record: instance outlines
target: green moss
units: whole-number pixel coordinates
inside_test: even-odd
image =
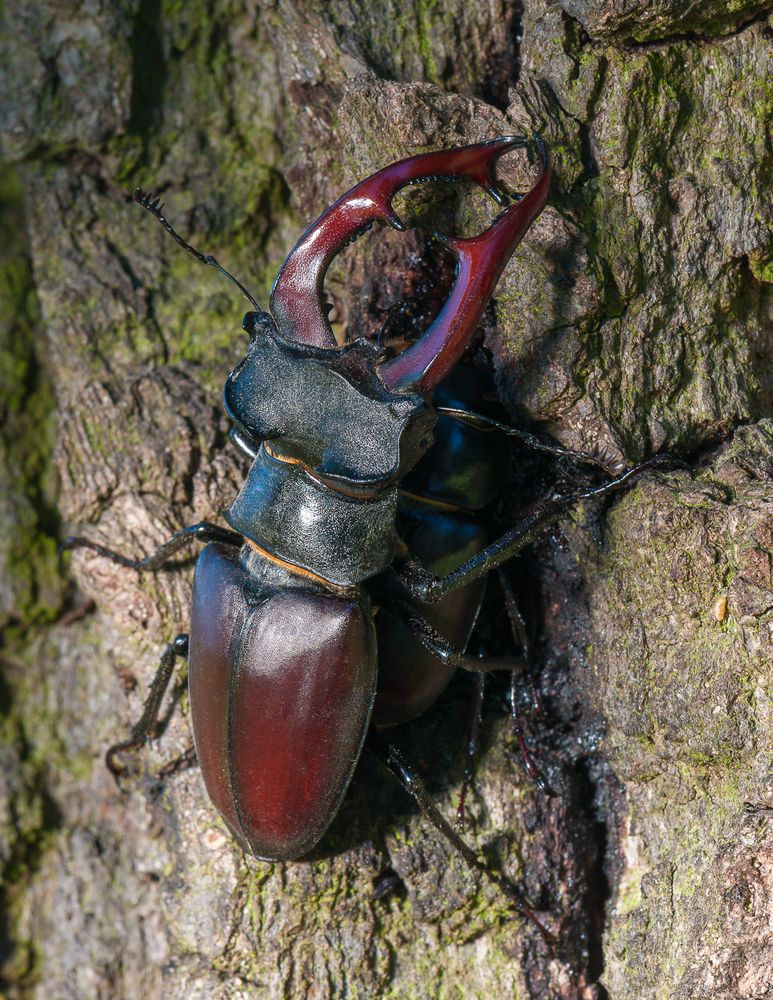
[[[0,880],[0,930],[6,943],[0,962],[0,982],[10,983],[23,994],[39,981],[41,956],[39,943],[27,939],[21,929],[26,912],[28,888],[31,880],[39,870],[46,853],[54,846],[57,811],[47,791],[47,773],[31,746],[26,721],[14,712],[14,703],[23,696],[14,693],[0,680],[2,711],[0,718],[0,745],[17,754],[17,766],[4,803],[5,814],[9,821],[4,833],[4,854]],[[7,660],[3,665],[5,672],[11,663]]]
[[[425,77],[426,81],[438,84],[442,82],[440,74],[434,58],[433,50],[432,27],[434,13],[442,6],[432,0],[419,0],[416,6],[416,10],[418,45],[422,59]]]
[[[738,570],[736,562],[759,521],[740,522],[728,533],[728,505],[715,485],[699,481],[670,492],[646,480],[612,509],[608,520],[607,545],[602,560],[605,582],[593,599],[614,617],[614,632],[602,635],[596,662],[607,662],[604,695],[614,758],[628,769],[629,832],[637,843],[625,851],[630,867],[623,873],[609,924],[607,954],[614,955],[613,976],[639,995],[649,995],[635,970],[654,924],[663,943],[647,974],[674,991],[695,953],[696,914],[700,916],[700,934],[720,941],[728,915],[722,911],[724,888],[713,873],[727,843],[738,843],[739,817],[754,781],[752,762],[759,751],[757,728],[763,721],[755,706],[759,671],[753,640],[730,620],[720,624],[712,618],[712,607]],[[639,631],[630,643],[623,639],[635,622]],[[736,508],[746,510],[741,497]]]
[[[755,278],[760,282],[773,283],[773,255],[765,255],[749,254],[749,263],[750,269]]]
[[[4,165],[0,169],[0,365],[0,484],[6,500],[5,549],[5,572],[13,592],[13,606],[2,610],[20,625],[51,618],[60,606],[63,589],[59,576],[56,542],[56,520],[52,505],[53,486],[50,459],[53,443],[54,397],[41,354],[40,322],[24,235],[22,189],[15,170]]]
[[[590,127],[581,181],[562,196],[569,216],[580,219],[587,242],[590,268],[600,289],[598,301],[578,325],[587,350],[587,375],[606,420],[614,426],[631,457],[641,455],[648,448],[644,427],[658,421],[673,442],[682,437],[689,448],[695,424],[716,420],[717,410],[728,410],[728,419],[745,419],[753,411],[737,393],[739,380],[753,397],[765,391],[750,368],[748,291],[733,268],[703,293],[682,288],[691,228],[706,242],[689,201],[683,212],[668,184],[673,179],[702,204],[716,198],[712,184],[727,190],[727,144],[738,144],[744,162],[760,164],[752,173],[755,190],[740,182],[733,198],[752,207],[764,203],[765,193],[755,191],[768,156],[761,147],[770,117],[771,87],[752,48],[747,58],[733,46],[714,46],[710,53],[683,42],[659,49],[628,51],[592,49],[584,64],[597,60],[587,111],[582,112],[571,96],[580,83],[575,70],[567,71],[558,92],[562,108],[571,105],[580,129]],[[770,253],[766,250],[748,262],[757,280],[770,280]],[[730,110],[709,127],[699,110],[718,102],[720,92]],[[686,329],[671,327],[690,298],[699,304]],[[580,141],[570,134],[549,137],[562,157]],[[658,305],[648,302],[648,289],[659,288]],[[555,133],[565,116],[556,108],[552,126]],[[583,390],[579,366],[572,365],[576,385]],[[635,177],[635,185],[621,182],[621,176]],[[698,166],[701,150],[705,151],[706,167]],[[575,54],[580,43],[568,46]],[[613,330],[615,317],[623,319]]]
[[[393,0],[382,0],[368,4],[352,0],[335,0],[331,3],[317,3],[315,7],[340,38],[355,42],[365,61],[383,78],[405,80],[419,78],[442,86],[442,75],[437,63],[438,39],[448,34],[448,10],[437,0],[419,0],[409,5],[397,3]]]

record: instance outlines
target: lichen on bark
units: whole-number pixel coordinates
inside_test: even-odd
[[[0,65],[4,217],[2,344],[3,647],[2,804],[5,926],[1,990],[10,997],[435,996],[757,997],[771,963],[762,915],[772,893],[765,748],[770,746],[771,280],[771,28],[765,3],[547,0],[471,5],[427,1],[241,4],[235,0],[25,5],[12,0],[5,7]],[[245,468],[228,446],[218,392],[242,351],[239,294],[182,253],[127,198],[132,186],[159,187],[174,221],[196,245],[213,252],[264,301],[273,273],[300,232],[343,189],[395,157],[534,128],[548,140],[556,170],[551,203],[506,270],[484,327],[501,397],[512,413],[576,448],[594,451],[610,469],[665,447],[686,453],[690,470],[653,473],[607,507],[580,508],[515,567],[538,625],[546,719],[530,727],[539,757],[559,795],[548,799],[522,776],[513,735],[492,712],[472,795],[472,841],[539,902],[560,940],[552,960],[496,892],[462,867],[366,757],[320,854],[298,865],[270,866],[243,858],[228,839],[194,768],[159,784],[152,775],[191,742],[184,681],[177,682],[159,736],[142,756],[143,775],[122,798],[105,772],[101,756],[137,716],[162,644],[187,624],[191,567],[153,579],[125,572],[94,556],[73,557],[68,595],[53,570],[59,519],[124,550],[147,553],[181,524],[217,515],[238,489]],[[402,243],[378,230],[338,260],[328,282],[337,328],[372,332],[433,254],[421,233]],[[400,737],[425,768],[440,808],[450,817],[459,791],[466,693],[462,684]],[[408,202],[409,216],[428,229],[438,220],[473,231],[492,217],[482,200],[451,200],[433,187],[433,197]],[[400,875],[406,891],[374,901],[373,882],[388,869]],[[523,187],[528,171],[508,163],[508,182]],[[56,409],[56,443],[46,431]]]

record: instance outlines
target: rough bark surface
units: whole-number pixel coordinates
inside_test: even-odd
[[[1,992],[8,997],[468,997],[763,998],[772,996],[771,699],[773,410],[772,5],[761,0],[576,0],[438,4],[423,0],[245,3],[238,0],[90,0],[86,3],[8,0],[2,36],[0,318],[0,624],[3,628],[0,740]],[[494,888],[470,874],[373,762],[364,757],[343,809],[317,855],[304,863],[274,866],[243,857],[229,840],[193,768],[157,782],[156,771],[191,743],[184,682],[175,685],[158,739],[142,755],[143,776],[122,796],[103,766],[103,752],[137,718],[163,643],[187,625],[191,563],[170,574],[143,577],[88,554],[59,562],[55,548],[70,526],[129,553],[148,553],[180,525],[215,516],[232,498],[246,470],[228,443],[219,386],[243,352],[239,296],[218,275],[187,257],[127,200],[133,186],[159,187],[180,229],[239,275],[264,301],[273,273],[306,224],[353,182],[400,156],[535,128],[551,146],[556,174],[551,203],[506,270],[484,328],[500,395],[514,419],[600,456],[610,469],[666,447],[689,456],[691,471],[650,474],[611,504],[580,507],[514,567],[539,639],[543,717],[530,725],[531,741],[558,794],[549,799],[523,776],[512,734],[492,701],[472,797],[470,840],[530,895],[559,941],[553,956]],[[378,230],[340,258],[327,283],[338,328],[375,331],[407,288],[423,296],[446,267],[420,234],[398,239]],[[399,735],[449,817],[458,798],[467,689],[460,680],[434,709]],[[481,198],[451,198],[438,189],[408,199],[405,208],[423,232],[451,225],[472,232],[492,216]],[[376,901],[373,883],[387,870],[399,875],[405,890]],[[503,169],[516,187],[526,179],[518,165]],[[523,501],[515,474],[511,512]]]

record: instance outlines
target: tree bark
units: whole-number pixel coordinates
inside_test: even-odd
[[[469,997],[760,998],[772,996],[770,791],[773,532],[770,518],[773,469],[771,122],[772,5],[764,0],[537,0],[434,4],[425,0],[241,3],[237,0],[9,3],[2,38],[0,315],[2,734],[0,862],[3,866],[2,992],[9,997]],[[166,575],[136,575],[90,553],[59,560],[55,546],[71,528],[128,553],[149,553],[179,526],[219,515],[237,492],[246,468],[228,442],[220,386],[244,352],[238,292],[180,251],[126,196],[137,185],[161,191],[170,218],[195,245],[212,252],[265,303],[272,275],[305,226],[355,181],[400,157],[518,131],[543,134],[555,162],[552,200],[506,270],[483,329],[500,397],[514,420],[598,456],[610,470],[664,449],[686,456],[690,470],[650,473],[612,503],[579,506],[513,567],[537,635],[543,715],[527,725],[534,751],[558,794],[549,798],[525,778],[505,716],[489,703],[467,838],[531,897],[558,940],[553,955],[494,887],[470,873],[366,754],[341,813],[317,854],[305,862],[275,866],[241,856],[208,800],[195,767],[157,781],[156,772],[191,744],[185,683],[176,682],[158,737],[141,755],[143,775],[122,796],[103,765],[104,751],[136,721],[163,644],[188,625],[191,562]],[[409,286],[420,296],[446,268],[421,234],[398,238],[378,229],[337,261],[327,283],[336,329],[372,333]],[[461,783],[466,688],[461,678],[431,711],[395,736],[424,771],[440,809],[451,818]],[[421,233],[450,223],[472,233],[492,217],[481,199],[448,199],[436,188],[405,201]],[[375,900],[373,886],[386,871],[396,873],[405,889]],[[508,510],[518,511],[525,477],[514,472]],[[526,175],[515,165],[504,171],[516,187]]]

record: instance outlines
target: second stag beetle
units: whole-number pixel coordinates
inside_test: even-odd
[[[166,649],[143,712],[129,739],[111,748],[107,761],[113,771],[121,770],[121,753],[141,746],[150,736],[177,655],[187,656],[195,749],[209,796],[241,846],[264,860],[298,859],[315,847],[337,813],[368,733],[410,719],[434,701],[457,666],[477,672],[512,668],[513,659],[471,657],[463,651],[480,606],[484,576],[516,553],[570,503],[620,486],[637,468],[582,494],[549,494],[533,505],[502,538],[488,544],[473,513],[486,503],[493,465],[482,444],[470,445],[484,428],[510,429],[464,408],[464,396],[448,380],[470,341],[506,263],[548,198],[551,169],[542,141],[506,136],[469,146],[419,155],[388,165],[344,194],[304,234],[277,273],[267,312],[236,282],[255,307],[242,321],[249,340],[248,353],[227,379],[223,395],[235,442],[253,459],[245,483],[224,516],[228,529],[207,521],[180,530],[153,555],[136,561],[83,538],[68,538],[68,547],[85,546],[135,570],[158,570],[192,537],[207,543],[196,564],[190,630]],[[436,178],[472,180],[504,208],[487,230],[472,238],[441,238],[456,259],[456,275],[448,298],[424,334],[400,354],[363,339],[337,346],[322,295],[324,277],[335,254],[375,222],[403,230],[391,199],[405,185]],[[531,914],[510,884],[492,874],[436,810],[418,777],[396,748],[377,734],[370,744],[413,795],[427,815],[473,865],[497,880],[519,909]],[[499,188],[494,169],[499,156],[519,147],[536,154],[537,178],[526,195],[512,200]],[[185,242],[166,221],[157,200],[139,191],[134,196],[197,259],[225,270]],[[431,448],[440,411],[445,448],[419,467],[405,492],[400,484]],[[461,429],[465,461],[450,450],[451,425]]]

